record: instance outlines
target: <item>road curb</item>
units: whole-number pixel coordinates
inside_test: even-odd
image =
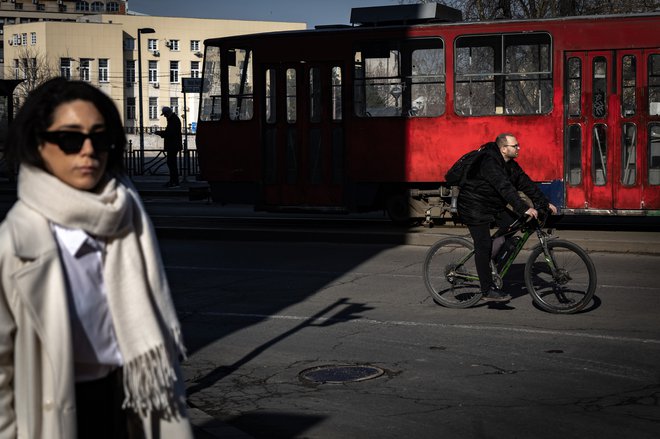
[[[446,229],[440,232],[411,231],[393,232],[372,232],[331,229],[297,228],[298,229],[225,227],[217,228],[161,227],[156,225],[158,237],[170,239],[194,239],[238,241],[323,242],[333,243],[399,245],[412,245],[429,247],[443,237],[454,236],[469,236],[467,230],[462,228]],[[554,233],[557,238],[573,242],[588,252],[605,252],[610,253],[660,255],[660,232],[599,232],[601,237],[586,236],[584,231],[561,230]],[[539,242],[532,236],[524,248],[529,250]],[[621,240],[621,233],[628,234]]]

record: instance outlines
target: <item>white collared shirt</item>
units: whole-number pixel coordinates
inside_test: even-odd
[[[107,299],[107,294],[103,277],[103,261],[104,243],[79,229],[71,229],[50,223],[60,250],[60,254],[67,282],[67,289],[73,346],[76,382],[87,381],[102,378],[117,367],[123,365],[123,361],[116,337]]]

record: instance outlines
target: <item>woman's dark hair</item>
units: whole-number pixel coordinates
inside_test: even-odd
[[[104,118],[106,130],[112,137],[115,148],[109,151],[106,173],[121,173],[123,169],[123,153],[126,143],[126,138],[119,113],[113,101],[103,92],[97,88],[85,82],[79,81],[70,81],[59,77],[47,81],[31,92],[10,126],[6,143],[6,156],[9,162],[15,165],[25,163],[45,169],[44,163],[39,152],[40,134],[48,129],[52,125],[55,109],[62,104],[77,100],[81,100],[92,103]]]

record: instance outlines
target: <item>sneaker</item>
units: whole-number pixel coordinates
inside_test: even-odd
[[[511,296],[506,293],[492,287],[489,291],[482,293],[481,301],[492,302],[507,302],[511,300]]]

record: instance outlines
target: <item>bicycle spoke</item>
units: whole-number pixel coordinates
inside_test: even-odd
[[[596,279],[593,264],[587,254],[575,244],[565,241],[558,240],[548,243],[549,261],[540,247],[533,251],[526,266],[525,277],[527,288],[537,304],[542,308],[550,312],[561,313],[569,313],[578,311],[586,306],[591,300],[595,290]]]
[[[479,284],[472,252],[472,244],[468,241],[461,238],[447,238],[438,242],[429,250],[424,264],[423,275],[426,287],[430,294],[436,302],[444,306],[455,308],[464,308],[474,305],[481,297]]]

